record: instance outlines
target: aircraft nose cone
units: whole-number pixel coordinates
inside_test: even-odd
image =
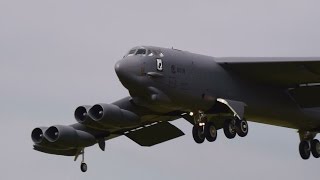
[[[120,79],[124,78],[124,77],[126,74],[126,69],[128,69],[124,66],[126,66],[124,62],[122,61],[124,60],[122,60],[118,61],[115,65],[115,71],[117,75],[119,78]]]
[[[130,86],[136,83],[137,83],[138,78],[139,74],[139,61],[137,61],[134,59],[122,59],[124,60],[119,60],[115,65],[115,71],[118,77],[121,82],[125,87]]]
[[[119,60],[115,65],[115,68],[116,74],[120,73],[121,70],[120,65],[121,64]]]

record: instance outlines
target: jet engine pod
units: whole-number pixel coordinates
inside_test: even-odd
[[[88,113],[88,112],[91,107],[92,106],[85,105],[83,106],[81,106],[77,107],[74,113],[74,116],[78,123],[82,124],[86,126],[89,127],[96,129],[101,129],[105,128],[91,118]]]
[[[104,126],[123,127],[127,127],[139,124],[140,120],[139,116],[134,113],[133,112],[122,109],[115,105],[111,104],[95,104],[89,111],[89,115],[92,119],[101,124]]]
[[[51,148],[35,145],[34,146],[34,150],[46,153],[59,155],[70,156],[75,156],[77,154],[78,150],[79,149],[74,148],[62,149]]]
[[[52,126],[48,128],[45,132],[45,137],[47,137],[48,141],[54,144],[59,146],[70,147],[86,147],[94,145],[96,141],[95,137],[89,133],[83,131],[77,130],[72,127],[68,126],[56,125],[57,126]]]
[[[34,143],[38,145],[42,145],[47,144],[48,141],[47,140],[44,135],[44,132],[49,128],[45,127],[38,127],[34,129],[33,130],[31,134],[31,137]]]

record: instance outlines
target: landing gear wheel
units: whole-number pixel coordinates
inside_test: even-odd
[[[236,130],[237,134],[241,137],[245,137],[248,133],[248,124],[246,120],[239,120],[237,121],[236,122]]]
[[[209,122],[208,124],[207,122],[204,128],[204,132],[205,138],[208,140],[206,141],[212,142],[216,140],[217,138],[217,130],[213,122]]]
[[[87,164],[83,162],[82,162],[80,167],[82,172],[86,172],[87,170]]]
[[[229,120],[225,120],[223,128],[225,136],[229,139],[233,139],[236,135],[236,133],[235,120],[233,119],[227,119]]]
[[[314,138],[311,142],[311,151],[312,155],[316,158],[319,158],[320,156],[320,144],[319,140],[315,139]]]
[[[299,151],[301,158],[305,160],[309,159],[310,155],[310,146],[308,141],[306,141],[304,140],[300,142],[299,147]]]
[[[192,131],[194,141],[199,144],[203,143],[205,139],[204,130],[203,126],[195,125],[194,124]]]

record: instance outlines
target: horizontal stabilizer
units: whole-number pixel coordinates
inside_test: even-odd
[[[151,146],[170,140],[184,135],[184,133],[178,128],[168,122],[159,122],[159,123],[152,125],[139,129],[131,131],[130,131],[126,134],[125,135],[132,140],[138,144],[142,146]]]

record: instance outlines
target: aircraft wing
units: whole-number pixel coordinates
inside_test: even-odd
[[[241,77],[261,83],[266,83],[271,85],[276,86],[287,88],[291,88],[296,87],[301,84],[320,83],[320,57],[291,58],[277,57],[270,57],[266,58],[256,57],[244,57],[240,58],[232,57],[225,57],[223,58],[215,58],[216,62],[220,64],[224,69]]]
[[[305,86],[292,89],[288,90],[291,95],[300,106],[300,107],[307,108],[320,107],[320,96],[319,91],[320,93],[320,86],[318,85],[314,85],[316,86]]]
[[[163,115],[156,115],[148,116],[144,117],[144,120],[148,120],[150,123],[145,124],[141,126],[134,128],[124,129],[120,129],[111,133],[111,134],[103,139],[106,141],[115,138],[119,136],[124,135],[133,141],[142,146],[151,146],[165,142],[179,137],[185,135],[180,129],[168,122],[168,121],[172,121],[180,118],[177,114],[173,115],[169,114],[165,114]],[[95,137],[104,136],[103,131],[94,130],[84,127],[80,124],[71,125],[76,129],[85,131],[94,135]]]

